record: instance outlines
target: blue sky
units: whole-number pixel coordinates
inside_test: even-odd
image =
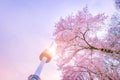
[[[77,13],[78,10],[80,10],[87,5],[91,13],[95,14],[104,12],[107,14],[111,15],[115,10],[113,0],[0,0],[0,49],[0,80],[26,80],[29,75],[33,73],[39,64],[40,63],[39,58],[38,59],[40,53],[48,46],[53,39],[52,32],[53,34],[54,28],[54,24],[58,21],[60,17],[64,17],[73,13],[73,14]],[[56,70],[56,66],[54,60],[51,61],[51,62],[45,65],[41,75],[42,80],[59,80],[60,73]]]

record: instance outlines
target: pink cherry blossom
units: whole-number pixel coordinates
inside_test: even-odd
[[[105,21],[107,17],[103,14],[99,14],[94,16],[90,13],[87,7],[86,7],[82,9],[84,10],[78,12],[78,14],[70,16],[67,17],[63,19],[63,17],[57,24],[56,22],[54,35],[55,37],[55,41],[57,45],[57,53],[59,57],[57,60],[57,64],[59,68],[62,72],[62,80],[120,80],[120,27],[114,26],[108,29],[108,33],[106,34],[104,39],[100,39],[97,33],[101,29],[105,27]]]

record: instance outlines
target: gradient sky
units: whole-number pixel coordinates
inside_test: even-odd
[[[60,17],[64,17],[73,13],[75,14],[79,10],[80,10],[87,5],[89,8],[90,12],[94,14],[101,13],[105,12],[105,13],[110,15],[115,11],[114,7],[114,3],[113,0],[0,0],[0,80],[27,80],[27,77],[35,71],[40,62],[38,57],[41,52],[48,46],[53,39],[52,32],[53,34],[54,28],[54,24],[58,21]],[[57,70],[56,64],[53,59],[51,62],[45,65],[41,75],[42,80],[60,80],[60,74]]]

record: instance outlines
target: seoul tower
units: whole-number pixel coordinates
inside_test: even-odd
[[[47,49],[42,52],[39,57],[39,58],[41,62],[36,70],[34,74],[30,75],[28,78],[28,80],[41,80],[39,76],[45,63],[46,63],[50,62],[51,58],[51,51],[52,43],[51,46]]]

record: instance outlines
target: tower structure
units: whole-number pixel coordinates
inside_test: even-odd
[[[47,63],[51,60],[51,56],[49,50],[46,49],[46,50],[41,53],[39,57],[39,58],[41,62],[36,70],[34,74],[30,75],[28,78],[28,80],[41,80],[39,76],[45,63]]]

